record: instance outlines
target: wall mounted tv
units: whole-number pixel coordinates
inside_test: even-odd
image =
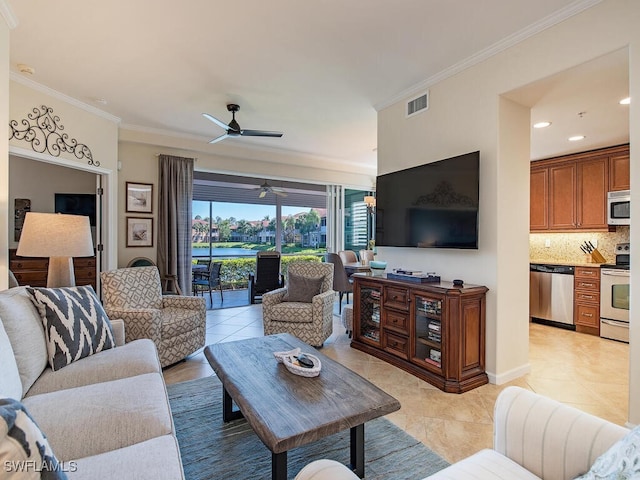
[[[56,213],[80,215],[89,216],[90,223],[91,227],[96,225],[96,194],[66,193],[55,193],[55,203],[54,212]]]
[[[402,247],[478,249],[479,165],[479,151],[478,151],[378,176],[376,183],[376,245]]]

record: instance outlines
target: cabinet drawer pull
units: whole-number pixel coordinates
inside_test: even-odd
[[[593,287],[596,286],[592,283],[589,283],[581,282],[581,285],[585,287]]]
[[[582,298],[588,299],[592,299],[595,297],[591,295],[584,295],[583,293]]]
[[[581,313],[582,316],[589,317],[589,318],[593,317],[593,314],[583,313]]]

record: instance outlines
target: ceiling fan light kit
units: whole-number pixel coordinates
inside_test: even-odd
[[[248,136],[269,137],[274,137],[278,138],[283,136],[283,132],[260,130],[254,130],[242,129],[235,118],[235,114],[240,110],[240,106],[237,104],[227,104],[227,110],[232,113],[232,119],[228,125],[218,119],[207,113],[203,113],[203,116],[225,130],[225,133],[213,139],[209,143],[211,144],[216,143],[228,137]]]

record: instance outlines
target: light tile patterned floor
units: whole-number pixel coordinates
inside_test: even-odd
[[[350,342],[341,325],[336,304],[334,312],[334,333],[325,344],[322,352],[365,377],[401,401],[402,409],[386,417],[451,463],[492,445],[492,417],[495,398],[506,385],[486,385],[461,395],[444,393],[427,383],[369,355],[350,348]],[[511,383],[551,397],[622,425],[626,423],[628,406],[628,345],[583,334],[531,323],[530,330],[530,357],[532,372]],[[256,305],[207,311],[207,344],[254,337],[263,335],[261,305]],[[184,361],[165,369],[164,375],[168,384],[214,374],[200,350]]]

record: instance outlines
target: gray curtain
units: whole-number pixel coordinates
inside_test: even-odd
[[[191,295],[191,282],[192,272],[191,265],[192,253],[191,230],[194,159],[167,155],[159,155],[159,186],[158,237],[157,264],[162,278],[175,276],[184,295]]]

